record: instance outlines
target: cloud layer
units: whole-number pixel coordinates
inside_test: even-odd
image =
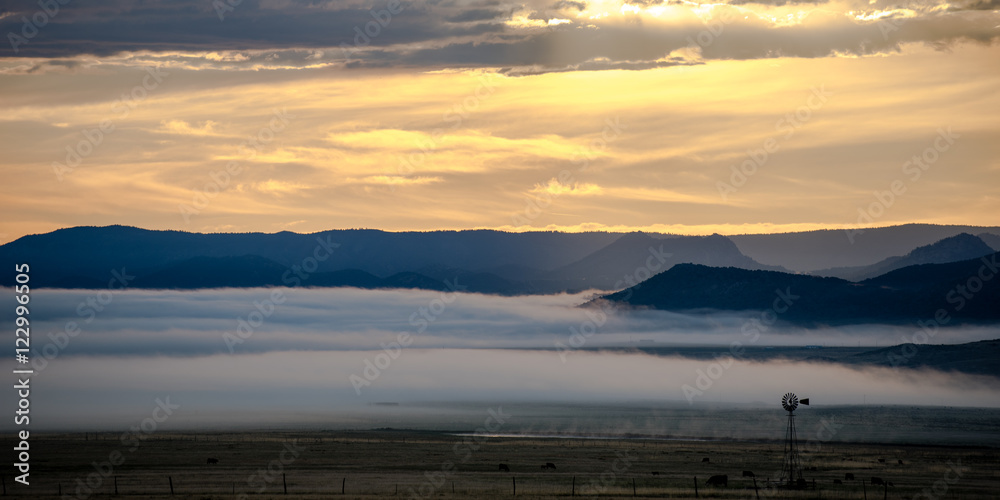
[[[688,2],[625,2],[612,1],[503,3],[492,1],[458,2],[417,0],[368,3],[348,1],[246,0],[234,4],[190,0],[170,3],[110,1],[98,5],[66,4],[53,15],[39,15],[38,34],[3,48],[20,57],[64,58],[85,55],[102,57],[141,52],[162,54],[170,61],[213,67],[258,68],[291,68],[328,64],[351,67],[485,67],[520,68],[517,72],[611,69],[643,69],[689,63],[671,55],[683,48],[695,48],[705,59],[738,59],[878,54],[898,51],[904,43],[915,42],[944,46],[963,40],[987,44],[996,42],[998,17],[995,3],[977,1],[946,3],[923,1],[896,2],[826,1],[794,2],[764,0],[708,4]],[[17,34],[40,10],[36,4],[9,4],[0,15],[0,32]]]
[[[752,313],[697,317],[654,311],[604,316],[604,312],[578,309],[585,295],[502,297],[418,291],[369,291],[350,289],[225,289],[188,292],[130,291],[107,294],[91,290],[41,290],[32,296],[33,385],[46,388],[33,394],[32,411],[42,416],[45,428],[92,428],[122,423],[159,396],[185,405],[187,416],[171,420],[175,426],[310,425],[325,421],[346,425],[368,403],[382,401],[527,401],[606,402],[648,400],[680,405],[715,403],[755,403],[787,391],[789,382],[828,404],[858,404],[864,394],[888,404],[914,404],[1000,406],[1000,395],[989,378],[902,370],[848,368],[834,365],[780,362],[757,363],[740,360],[728,363],[627,353],[596,352],[578,348],[631,345],[638,340],[667,344],[714,345],[724,354],[734,340],[746,345],[892,343],[912,332],[904,328],[866,327],[809,331],[775,326],[753,342],[741,329]],[[940,342],[960,342],[996,337],[995,328],[945,330],[934,338]]]
[[[952,54],[916,48],[904,56],[736,61],[635,71],[572,71],[517,78],[479,71],[417,73],[399,70],[204,71],[171,67],[160,54],[97,58],[76,69],[0,76],[7,91],[0,95],[0,132],[10,139],[3,162],[10,181],[0,186],[4,207],[17,216],[0,223],[2,241],[64,226],[119,224],[194,231],[315,231],[344,227],[414,230],[473,228],[645,229],[696,233],[794,230],[917,221],[993,225],[1000,201],[989,188],[998,181],[996,130],[997,101],[989,96],[1000,80],[994,65],[983,63],[997,56],[998,47],[965,47]],[[958,138],[945,152],[930,151],[940,130],[951,128]],[[917,154],[935,156],[918,178],[902,169]],[[875,196],[904,181],[906,193],[882,203]],[[818,101],[814,89],[824,89],[826,102]],[[143,65],[163,67],[152,74]],[[876,215],[862,219],[859,210]]]
[[[390,230],[468,229],[654,230],[704,234],[795,230],[915,222],[997,225],[1000,200],[989,188],[1000,181],[996,122],[1000,20],[995,1],[936,2],[927,0],[737,1],[703,4],[684,1],[447,1],[379,2],[282,0],[62,3],[52,0],[46,12],[36,1],[0,4],[0,108],[0,134],[6,137],[0,207],[16,215],[0,223],[0,242],[65,226],[118,224],[197,231],[313,231],[350,226]],[[952,130],[958,140],[946,150],[931,150],[940,129]],[[908,161],[934,156],[917,174],[904,172]],[[884,196],[894,181],[904,182],[905,195]]]
[[[734,340],[749,344],[742,328],[748,319],[760,317],[759,310],[696,316],[654,310],[623,313],[576,307],[589,299],[590,294],[507,297],[413,290],[386,290],[279,288],[271,289],[221,289],[184,292],[141,290],[109,293],[90,290],[38,290],[33,297],[33,324],[42,333],[34,346],[39,359],[63,332],[79,332],[58,353],[58,357],[86,355],[194,356],[312,350],[319,351],[379,350],[382,345],[396,341],[401,333],[410,335],[413,349],[472,348],[538,348],[556,351],[558,345],[577,347],[629,346],[640,339],[670,345],[727,345]],[[917,328],[879,326],[809,330],[787,326],[763,332],[756,345],[854,345],[860,341],[866,345],[903,343]],[[936,342],[957,343],[996,338],[995,327],[954,329],[935,338]],[[589,334],[583,346],[570,341],[580,331]]]

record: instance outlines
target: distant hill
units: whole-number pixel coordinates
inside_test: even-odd
[[[1000,235],[991,233],[981,233],[976,235],[983,241],[991,247],[995,251],[1000,251]]]
[[[41,235],[30,235],[0,246],[0,263],[7,265],[24,262],[31,264],[33,284],[44,287],[105,288],[112,270],[124,269],[139,278],[130,286],[156,288],[197,288],[227,286],[258,286],[288,284],[282,277],[287,270],[309,266],[304,276],[295,274],[294,285],[382,287],[391,284],[440,290],[445,279],[468,278],[481,288],[470,291],[500,293],[561,292],[563,283],[550,283],[544,290],[521,286],[520,279],[509,280],[491,274],[490,269],[518,269],[521,275],[533,276],[580,259],[616,240],[620,233],[508,233],[497,231],[386,232],[373,230],[337,230],[311,234],[280,233],[205,234],[176,231],[155,231],[123,226],[68,228]],[[13,278],[9,273],[0,276],[0,283],[10,285]]]
[[[953,345],[931,344],[917,344],[909,343],[870,351],[835,359],[835,362],[846,364],[859,364],[898,368],[898,367],[915,369],[924,368],[1000,377],[1000,339]]]
[[[209,257],[201,256],[169,263],[147,274],[141,274],[129,286],[141,288],[179,288],[184,289],[214,287],[246,287],[276,285],[280,284],[285,268],[276,262],[254,255],[231,257]]]
[[[490,231],[387,232],[370,230],[340,230],[309,234],[283,233],[209,234],[146,230],[122,226],[69,228],[42,235],[29,235],[0,247],[0,263],[12,264],[26,262],[32,265],[32,281],[37,287],[104,288],[112,270],[125,270],[138,278],[129,286],[140,288],[183,288],[275,286],[354,286],[364,288],[402,287],[438,290],[456,280],[466,291],[500,294],[552,293],[596,288],[609,290],[623,285],[625,276],[640,280],[680,262],[696,262],[756,269],[765,267],[742,254],[730,240],[717,234],[710,237],[599,233],[509,233]],[[1,284],[12,284],[13,275],[1,275]],[[650,263],[653,267],[637,273]]]
[[[785,270],[776,266],[765,266],[742,254],[732,241],[718,234],[702,237],[668,237],[639,232],[626,234],[611,244],[575,262],[557,269],[547,274],[548,279],[564,281],[578,281],[581,288],[592,288],[609,290],[620,289],[629,284],[623,279],[627,276],[639,281],[681,263],[693,263],[716,267],[734,267],[744,269],[764,269]]]
[[[335,246],[327,259],[317,261],[318,271],[358,269],[381,276],[433,266],[444,266],[479,271],[506,265],[515,265],[538,270],[549,270],[580,259],[618,239],[622,234],[597,232],[583,233],[535,232],[527,233],[510,233],[486,230],[468,231],[390,232],[364,229],[334,230],[310,234],[299,234],[286,231],[272,234],[258,233],[193,233],[178,231],[156,231],[124,226],[66,228],[44,234],[25,236],[0,247],[0,262],[12,262],[29,258],[39,262],[38,272],[74,273],[104,277],[113,267],[151,268],[194,257],[225,257],[255,255],[272,260],[283,266],[299,265],[318,250],[325,255],[326,251],[321,242]]]
[[[138,278],[129,286],[141,288],[182,288],[274,286],[351,286],[363,288],[399,287],[438,290],[455,281],[467,291],[507,295],[574,292],[589,289],[616,290],[676,266],[687,264],[760,271],[786,271],[780,258],[788,257],[792,262],[836,260],[846,238],[839,230],[835,235],[818,232],[740,237],[710,236],[680,236],[649,233],[570,233],[548,232],[512,233],[487,230],[463,231],[391,232],[364,229],[334,230],[311,234],[279,233],[203,234],[178,231],[155,231],[123,226],[69,228],[22,238],[0,246],[0,264],[30,263],[34,286],[70,288],[105,288],[113,270],[125,270]],[[955,231],[959,226],[914,225],[867,230],[855,243],[867,257],[903,245],[892,238],[899,236],[904,241],[924,240],[928,235]],[[949,260],[983,251],[985,243],[968,234],[895,259],[859,275],[859,279],[889,268],[919,262]],[[739,245],[766,250],[763,261],[746,254]],[[12,285],[13,274],[0,274],[0,285]],[[817,256],[798,255],[804,249],[817,252]]]
[[[634,287],[598,299],[630,306],[639,306],[676,311],[706,311],[729,310],[776,311],[779,320],[803,325],[881,323],[912,323],[919,320],[931,320],[940,308],[947,312],[949,324],[969,322],[995,322],[1000,320],[1000,278],[982,281],[977,277],[982,269],[986,269],[985,275],[994,276],[998,271],[994,270],[1000,252],[986,257],[947,264],[929,264],[906,267],[860,283],[853,283],[842,279],[783,273],[771,271],[754,271],[731,268],[718,268],[689,264],[678,265]],[[971,293],[966,289],[974,283],[978,291]]]
[[[293,286],[301,285],[319,287],[351,287],[371,289],[380,288],[410,288],[443,290],[447,287],[442,281],[415,273],[404,272],[381,278],[357,269],[311,273],[305,281],[293,271],[273,261],[254,255],[235,257],[196,257],[168,264],[152,272],[139,274],[128,286],[135,288],[149,288],[188,289],[234,287]]]
[[[976,234],[985,233],[1000,234],[1000,227],[983,227],[952,225],[907,224],[898,226],[864,229],[860,232],[851,232],[847,230],[825,230],[776,234],[727,235],[743,253],[758,262],[768,265],[780,265],[796,272],[807,272],[838,267],[869,266],[890,257],[904,255],[914,249],[962,233]],[[992,247],[996,242],[986,241]]]
[[[757,363],[772,361],[814,362],[833,363],[858,367],[869,366],[904,369],[917,369],[928,368],[943,371],[1000,377],[1000,338],[962,344],[906,343],[883,348],[832,346],[779,346],[745,345],[740,359]],[[591,350],[638,351],[658,356],[675,357],[712,361],[719,355],[717,346],[663,346],[600,347]]]
[[[903,256],[890,257],[870,266],[847,267],[835,268],[815,271],[810,274],[821,276],[837,277],[851,281],[860,281],[887,273],[894,270],[913,265],[933,263],[946,263],[972,259],[996,252],[980,238],[967,233],[962,233],[943,239],[930,245],[919,247]]]

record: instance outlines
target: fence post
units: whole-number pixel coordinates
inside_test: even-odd
[[[698,492],[698,487],[697,478],[695,475],[694,480],[695,498],[697,498],[699,497]]]
[[[633,497],[637,496],[636,493],[636,483],[635,478],[632,479],[633,493]]]
[[[575,476],[573,476],[572,483],[572,487],[571,496],[575,496]]]
[[[119,494],[118,485],[118,475],[114,476],[114,487],[115,495],[117,495]]]
[[[512,476],[513,492],[513,496],[516,496],[516,478]]]
[[[174,490],[172,482],[172,477],[168,476],[168,480],[170,489],[170,494],[173,495],[174,495]]]
[[[286,476],[285,473],[282,474],[283,486],[283,490],[285,495],[289,494],[288,493],[287,488]]]
[[[342,495],[346,494],[345,493],[346,483],[346,478],[343,478],[342,483]]]

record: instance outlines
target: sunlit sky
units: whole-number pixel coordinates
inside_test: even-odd
[[[437,1],[393,2],[266,0],[137,2],[119,0],[59,4],[57,12],[43,12],[36,1],[0,3],[0,135],[3,139],[0,243],[66,226],[119,224],[203,232],[302,231],[363,227],[391,230],[468,229],[647,230],[688,234],[766,232],[919,222],[1000,226],[1000,1],[943,2],[878,0],[699,3],[684,1]]]

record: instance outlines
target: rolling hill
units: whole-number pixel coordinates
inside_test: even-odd
[[[837,267],[867,266],[894,256],[904,255],[914,249],[962,233],[1000,235],[1000,227],[983,227],[956,225],[906,224],[895,226],[864,229],[860,231],[836,229],[774,234],[749,234],[728,236],[745,255],[759,262],[770,265],[781,265],[795,272],[809,272]]]
[[[0,246],[0,263],[7,265],[24,262],[31,264],[33,283],[40,287],[103,288],[111,271],[125,269],[137,278],[131,286],[141,288],[197,288],[275,286],[333,286],[422,288],[436,290],[457,279],[468,291],[497,294],[555,293],[596,288],[608,290],[621,285],[626,276],[639,280],[677,263],[696,262],[756,269],[765,267],[741,254],[734,244],[724,236],[665,236],[640,233],[508,233],[496,231],[387,232],[371,230],[338,230],[311,234],[281,233],[209,234],[147,230],[122,226],[69,228],[42,235],[30,235]],[[13,284],[13,275],[2,275],[0,284]],[[638,269],[651,264],[656,266],[635,277]]]
[[[919,247],[903,256],[890,257],[872,265],[864,266],[834,268],[816,271],[810,273],[819,276],[837,277],[851,281],[860,281],[887,273],[894,270],[913,265],[935,263],[947,263],[976,258],[996,252],[979,237],[966,233],[962,233],[941,240],[929,245]]]
[[[767,271],[757,271],[686,264],[677,266],[633,287],[596,299],[633,307],[645,307],[675,311],[771,311],[781,321],[806,325],[878,323],[912,323],[916,321],[933,321],[935,317],[947,317],[943,324],[994,322],[1000,320],[1000,278],[996,280],[999,252],[985,257],[946,264],[923,264],[897,269],[885,275],[858,283],[841,279]]]

